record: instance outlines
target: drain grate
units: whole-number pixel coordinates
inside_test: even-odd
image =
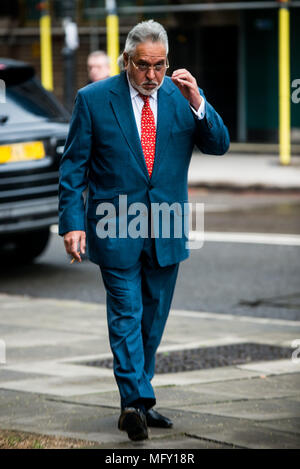
[[[158,374],[197,370],[204,369],[249,363],[253,361],[262,361],[291,358],[294,348],[270,345],[266,344],[252,343],[241,343],[212,347],[208,347],[157,353],[156,358],[156,365],[155,372]],[[84,362],[79,364],[104,368],[113,368],[113,358],[108,359]]]

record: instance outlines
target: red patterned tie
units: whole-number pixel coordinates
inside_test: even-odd
[[[140,97],[144,100],[144,105],[142,110],[141,121],[141,143],[144,154],[145,160],[149,175],[151,177],[154,162],[155,152],[156,132],[155,121],[153,113],[150,106],[149,100],[149,96],[141,95],[140,93]]]

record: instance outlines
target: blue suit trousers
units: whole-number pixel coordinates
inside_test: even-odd
[[[135,401],[143,402],[144,408],[149,409],[155,405],[156,401],[151,381],[154,375],[155,367],[155,354],[161,340],[169,312],[173,295],[178,272],[179,263],[163,267],[159,266],[156,256],[153,238],[149,237],[144,240],[142,253],[137,263],[128,269],[123,269],[100,267],[101,272],[107,295],[107,316],[110,344],[114,359],[114,373],[120,394],[122,409],[129,406]]]

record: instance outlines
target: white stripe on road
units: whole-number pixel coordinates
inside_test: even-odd
[[[300,246],[300,235],[289,234],[285,234],[267,233],[269,234],[261,233],[235,232],[211,232],[207,231],[203,233],[199,231],[191,231],[189,238],[193,241],[216,242],[252,243],[257,244],[283,245],[294,246]],[[58,225],[51,225],[51,232],[57,235],[58,231]]]
[[[300,235],[287,234],[269,233],[268,234],[262,233],[226,232],[209,232],[205,231],[204,233],[197,231],[190,231],[190,239],[194,241],[215,242],[223,242],[246,243],[262,244],[279,245],[296,246],[300,246]]]

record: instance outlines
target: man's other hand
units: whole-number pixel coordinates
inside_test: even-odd
[[[197,111],[198,111],[201,104],[202,98],[199,91],[196,79],[194,78],[188,70],[184,69],[178,69],[173,72],[171,78],[174,84],[178,87],[182,94],[189,102],[192,107]]]
[[[76,261],[81,262],[81,258],[80,253],[84,254],[85,253],[86,245],[86,235],[85,231],[71,231],[64,234],[64,242],[65,248],[67,253],[73,256],[73,259],[78,260]]]

